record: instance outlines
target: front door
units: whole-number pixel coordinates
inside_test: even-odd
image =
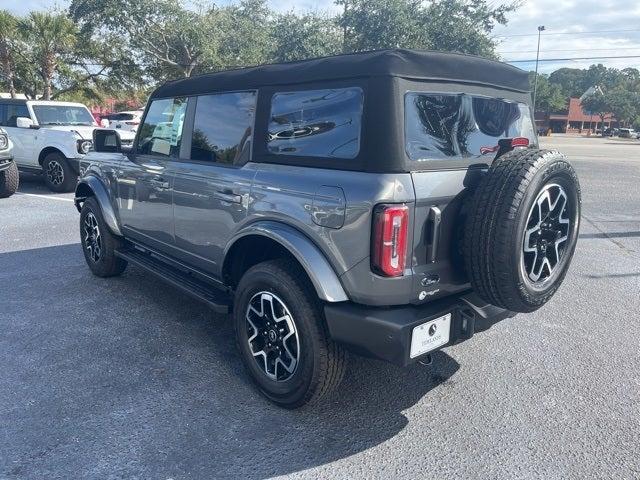
[[[216,275],[220,274],[225,247],[240,223],[246,217],[251,186],[256,170],[249,161],[256,102],[256,93],[252,91],[203,95],[189,100],[196,103],[189,157],[177,163],[173,189],[175,229],[175,240],[178,255],[185,261]]]
[[[6,131],[14,146],[13,151],[14,161],[21,166],[26,166],[39,167],[37,155],[35,148],[39,131],[35,129],[23,128],[18,128],[16,124],[18,117],[32,118],[25,103],[5,103],[0,105],[0,124]]]
[[[128,236],[158,250],[169,252],[174,244],[173,200],[174,168],[179,156],[182,138],[182,132],[187,102],[186,98],[154,99],[150,105],[140,130],[138,140],[134,149],[128,156],[129,162],[122,162],[117,176],[118,192],[118,205],[122,227]]]

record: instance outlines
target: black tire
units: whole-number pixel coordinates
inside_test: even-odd
[[[99,277],[108,277],[120,275],[127,268],[127,262],[121,258],[115,255],[115,250],[123,246],[123,240],[110,231],[104,220],[99,206],[94,197],[89,197],[84,202],[81,210],[80,219],[80,229],[81,243],[86,262],[93,274]],[[91,225],[96,225],[99,239],[96,241],[95,232],[92,239],[89,231]],[[98,248],[95,247],[97,242]]]
[[[322,305],[305,274],[296,263],[290,260],[282,259],[261,263],[248,270],[239,282],[235,297],[233,318],[237,345],[246,368],[260,391],[269,399],[280,406],[291,409],[316,402],[337,387],[343,378],[346,365],[346,351],[330,338],[324,317]],[[297,360],[295,368],[290,372],[276,365],[274,372],[279,379],[270,378],[266,372],[268,360],[279,354],[271,350],[263,360],[253,355],[249,340],[254,332],[246,318],[251,300],[257,301],[262,305],[262,293],[272,297],[273,302],[281,301],[288,310],[298,338]],[[255,348],[270,349],[266,344],[272,332],[267,333],[265,326],[263,346]],[[252,320],[269,322],[269,315],[259,315]],[[296,344],[293,336],[288,346],[293,351]],[[286,331],[281,334],[285,337],[291,329],[285,323]],[[283,363],[293,366],[287,357]],[[254,346],[261,338],[257,337]],[[267,311],[263,306],[261,312]],[[276,322],[270,322],[277,327]]]
[[[0,198],[6,198],[11,196],[17,191],[19,184],[19,174],[17,166],[13,161],[9,167],[0,173]]]
[[[78,175],[72,169],[63,155],[56,152],[52,152],[45,156],[42,164],[44,181],[47,186],[51,191],[59,193],[66,192],[70,192],[74,190],[77,183]]]
[[[476,292],[487,302],[515,312],[532,312],[543,306],[555,293],[565,277],[575,249],[579,232],[581,199],[580,185],[575,171],[563,155],[554,151],[528,149],[509,152],[495,161],[481,181],[470,202],[470,209],[466,222],[463,252],[467,274]]]

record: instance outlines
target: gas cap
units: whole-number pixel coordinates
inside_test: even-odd
[[[345,219],[346,205],[346,200],[343,189],[337,186],[323,186],[318,187],[315,193],[313,199],[310,213],[312,217],[312,221],[318,225],[329,228],[338,229],[342,227]]]

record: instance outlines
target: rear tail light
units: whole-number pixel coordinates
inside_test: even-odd
[[[525,137],[516,137],[511,139],[511,146],[512,148],[519,147],[527,147],[529,144],[529,139]]]
[[[372,266],[375,271],[386,276],[400,276],[404,274],[407,247],[408,231],[408,207],[404,205],[378,205],[374,211],[372,257]]]

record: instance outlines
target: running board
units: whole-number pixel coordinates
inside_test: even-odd
[[[229,313],[231,303],[231,299],[229,295],[221,291],[215,286],[200,280],[186,272],[183,272],[171,267],[161,260],[155,258],[152,254],[140,251],[134,248],[127,248],[120,250],[116,250],[114,254],[130,263],[140,267],[186,293],[197,299],[202,301],[215,311],[224,314]]]

